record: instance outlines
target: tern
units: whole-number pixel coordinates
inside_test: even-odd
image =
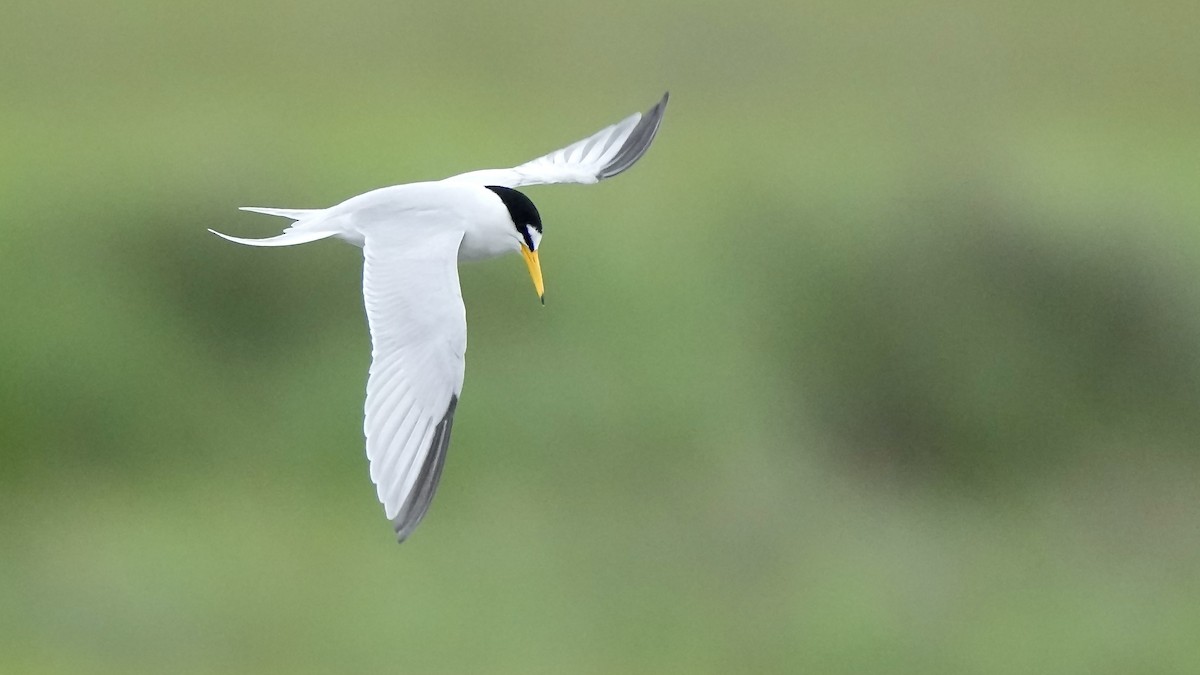
[[[364,432],[371,479],[400,543],[410,536],[425,515],[438,486],[447,453],[455,412],[465,379],[466,317],[458,279],[458,262],[481,260],[517,252],[523,257],[539,299],[544,303],[544,287],[538,252],[543,233],[542,217],[530,199],[516,188],[533,185],[566,183],[593,184],[626,171],[643,156],[656,136],[668,101],[669,92],[644,114],[634,114],[568,146],[512,168],[476,170],[437,181],[408,183],[372,190],[325,209],[293,209],[246,207],[242,210],[294,220],[279,236],[251,240],[209,231],[234,243],[261,247],[292,246],[336,236],[364,250],[363,293],[372,347],[364,411]]]

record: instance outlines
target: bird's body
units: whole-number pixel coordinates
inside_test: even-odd
[[[568,182],[590,184],[624,171],[642,156],[653,140],[667,102],[666,96],[644,116],[637,114],[565,148],[514,168],[478,170],[442,180],[383,187],[351,198],[327,209],[284,209],[249,207],[243,209],[295,220],[281,235],[264,239],[244,239],[213,232],[230,241],[255,246],[288,246],[336,236],[364,249],[363,295],[372,339],[372,362],[367,387],[364,427],[372,481],[401,542],[422,520],[439,481],[465,371],[466,319],[458,281],[458,261],[482,260],[518,251],[524,256],[539,296],[544,295],[537,251],[543,231],[539,213],[527,197],[513,188],[525,185]]]
[[[286,246],[334,236],[362,248],[370,231],[418,226],[431,217],[439,229],[462,231],[463,239],[458,258],[462,261],[481,260],[516,251],[518,242],[510,233],[512,226],[505,205],[491,190],[471,182],[443,180],[412,183],[380,188],[358,195],[327,209],[297,210],[246,208],[246,210],[278,215],[279,210],[301,217],[280,236],[261,240],[240,239],[226,236],[229,240],[259,246]]]

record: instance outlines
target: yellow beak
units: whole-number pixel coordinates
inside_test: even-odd
[[[525,244],[521,244],[521,253],[527,265],[532,280],[540,300],[544,305],[544,288],[542,274],[538,255],[537,251],[531,251]]]

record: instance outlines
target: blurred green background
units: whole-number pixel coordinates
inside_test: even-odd
[[[1200,131],[1200,7],[1192,0],[1153,2],[515,2],[8,2],[0,12],[0,311],[0,672],[7,673],[730,673],[1200,673]],[[323,207],[374,187],[523,162],[651,105],[669,87],[673,97],[656,146],[632,172],[600,185],[529,188],[545,219],[546,308],[538,305],[519,257],[475,264],[461,272],[471,329],[467,380],[440,494],[415,537],[397,547],[368,481],[360,421],[369,347],[360,299],[360,252],[333,241],[274,251],[234,247],[204,230],[268,237],[282,224],[236,206]]]

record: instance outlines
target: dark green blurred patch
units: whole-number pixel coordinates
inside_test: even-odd
[[[951,199],[903,211],[871,240],[817,244],[824,267],[801,274],[797,285],[771,296],[781,309],[774,348],[787,356],[799,390],[824,392],[811,406],[854,453],[853,460],[911,476],[963,482],[972,489],[1012,480],[1024,481],[1089,457],[1096,436],[1135,435],[1142,442],[1191,454],[1200,400],[1195,345],[1200,344],[1200,321],[1182,309],[1194,305],[1193,273],[1176,265],[1162,243],[1136,235],[1144,224],[1115,214],[1093,214],[1090,226],[1072,225],[1057,233],[1046,218],[992,201]],[[783,256],[773,274],[783,278],[794,260]]]

